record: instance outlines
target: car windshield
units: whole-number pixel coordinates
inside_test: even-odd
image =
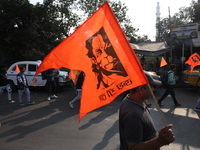
[[[12,71],[17,72],[19,72],[19,68],[21,67],[26,68],[26,64],[16,64],[12,69]]]

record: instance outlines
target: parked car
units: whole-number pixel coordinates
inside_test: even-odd
[[[160,80],[160,76],[155,73],[157,72],[150,71],[146,71],[153,77],[153,79],[161,81]]]
[[[197,81],[200,74],[200,64],[199,66],[195,66],[195,67],[191,73],[190,70],[190,66],[187,67],[186,70],[185,69],[182,73],[182,80],[189,85],[195,86]]]
[[[36,72],[36,71],[42,62],[43,61],[38,60],[36,61],[23,61],[17,62],[13,64],[8,68],[7,73],[7,78],[12,80],[14,85],[18,85],[17,84],[16,76],[19,72],[18,68],[20,67],[24,67],[26,68],[25,73],[26,76],[28,81],[28,85],[31,86],[45,86],[47,81],[42,79],[42,75],[40,72],[35,78],[34,76]],[[59,82],[60,86],[64,86],[69,80],[68,76],[68,72],[64,71],[60,71],[59,74]]]

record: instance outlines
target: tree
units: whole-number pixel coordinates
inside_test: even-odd
[[[32,60],[41,59],[47,54],[65,38],[70,34],[72,26],[76,26],[80,19],[77,14],[72,12],[72,2],[66,2],[63,0],[58,1],[52,0],[46,0],[44,4],[39,4],[34,5],[30,4],[28,0],[0,0],[0,16],[1,20],[0,25],[0,30],[2,34],[0,36],[0,48],[4,51],[1,51],[1,56],[3,56],[7,63],[10,64],[14,61],[23,60]],[[61,1],[63,3],[58,3]]]
[[[200,0],[197,1],[199,2],[194,2],[194,1],[187,7],[183,7],[179,8],[179,12],[174,14],[172,17],[164,18],[160,19],[160,22],[156,24],[157,29],[159,34],[158,35],[156,38],[156,41],[165,41],[169,40],[170,28],[172,26],[186,24],[194,22],[195,24],[195,22],[199,23],[200,21],[200,15],[199,17],[200,11]]]
[[[0,33],[1,31],[0,40],[0,48],[4,51],[0,51],[0,56],[3,56],[7,63],[10,64],[16,61],[25,60],[33,60],[42,59],[55,47],[69,35],[84,21],[95,11],[103,4],[104,0],[95,0],[97,1],[89,0],[45,0],[43,4],[38,3],[35,5],[30,4],[28,0],[1,0],[0,3]],[[115,2],[110,2],[112,8],[127,38],[130,42],[147,41],[149,36],[139,36],[135,33],[139,30],[133,27],[131,22],[129,18],[126,14],[127,10],[128,10],[126,6],[119,1]],[[80,10],[84,14],[80,16]]]
[[[130,19],[127,15],[128,8],[124,5],[126,4],[122,4],[120,0],[116,1],[109,1],[109,3],[118,21],[126,36],[129,41],[133,43],[141,41],[150,41],[150,40],[147,35],[142,36],[136,34],[139,29],[134,28]],[[77,9],[81,10],[83,13],[82,17],[83,16],[85,16],[84,19],[88,18],[90,16],[103,4],[105,0],[94,0],[96,1],[90,0],[86,0],[88,1],[82,0],[78,0],[77,3]]]
[[[192,18],[193,22],[196,22],[200,24],[200,14],[199,16],[200,12],[200,0],[197,1],[199,2],[194,2],[194,0],[192,4],[193,10],[193,14]]]
[[[36,46],[38,50],[42,51],[46,54],[56,46],[64,39],[70,34],[71,30],[72,27],[77,26],[78,23],[80,19],[77,14],[73,13],[70,6],[74,3],[61,0],[60,1],[48,0],[49,1],[45,1],[43,5],[38,4],[35,6],[35,10],[33,18],[35,27],[34,31],[35,31],[36,36],[40,36],[40,40],[35,40],[38,42],[34,45]]]
[[[1,55],[5,57],[5,60],[8,60],[8,62],[12,61],[15,58],[19,58],[22,54],[26,46],[26,43],[28,43],[28,38],[26,38],[30,36],[30,24],[29,20],[31,16],[32,9],[33,9],[32,5],[27,1],[29,0],[1,0],[0,3],[0,11],[1,9],[0,16],[1,20],[0,25],[0,33],[1,31],[0,39],[0,43]]]

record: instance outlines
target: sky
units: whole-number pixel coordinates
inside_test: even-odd
[[[127,6],[128,10],[127,14],[131,20],[132,22],[133,27],[138,29],[140,30],[136,33],[142,36],[143,35],[148,35],[149,38],[153,41],[155,40],[156,28],[155,30],[156,18],[156,12],[157,2],[159,2],[160,6],[160,14],[161,12],[160,18],[165,18],[169,16],[169,7],[170,9],[170,15],[173,16],[173,14],[179,12],[179,8],[186,6],[185,7],[191,6],[190,5],[193,0],[121,0],[121,2],[125,4]],[[42,0],[29,0],[31,4],[36,4],[36,2],[38,2],[42,3],[44,1]],[[195,2],[198,0],[194,0]]]

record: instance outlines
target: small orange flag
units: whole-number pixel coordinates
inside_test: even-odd
[[[41,72],[50,68],[68,68],[72,70],[80,70],[84,72],[85,76],[83,85],[82,90],[82,95],[80,105],[79,121],[88,113],[92,111],[113,101],[117,96],[123,92],[138,86],[143,85],[149,83],[144,73],[139,61],[137,57],[126,38],[111,9],[106,1],[101,7],[72,34],[68,37],[56,47],[46,56],[41,64],[38,69],[35,75]]]
[[[164,58],[165,57],[162,57],[160,65],[160,67],[162,67],[166,65],[167,65],[167,63]]]
[[[20,72],[20,70],[18,66],[18,64],[16,64],[16,68],[14,72]]]
[[[74,70],[70,70],[69,77],[73,82],[75,86],[76,85],[78,78],[78,77],[81,72],[82,71]]]
[[[190,67],[190,72],[192,72],[192,70],[193,70],[195,66],[200,65],[200,55],[198,53],[194,53],[194,55],[193,53],[185,63],[186,64],[192,65]]]

